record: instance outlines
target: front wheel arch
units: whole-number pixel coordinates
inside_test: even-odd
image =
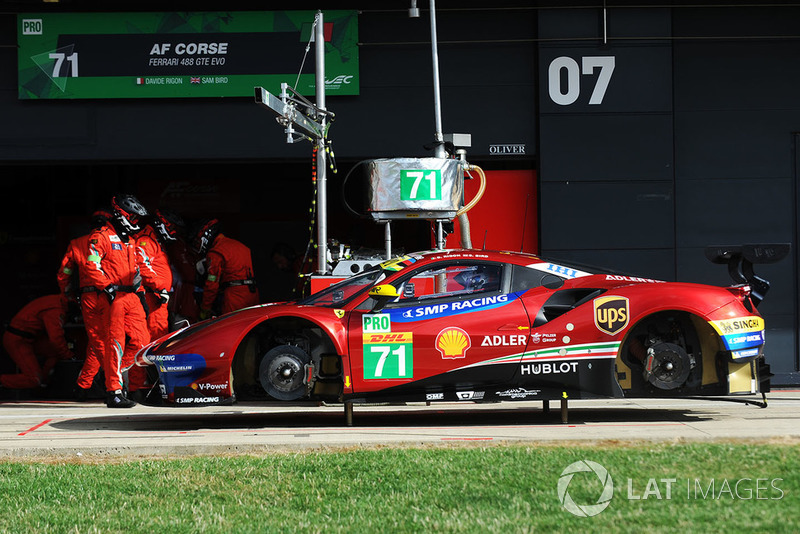
[[[321,400],[335,400],[340,397],[343,385],[342,358],[330,333],[319,325],[307,319],[293,316],[282,316],[265,320],[253,327],[239,344],[232,364],[232,368],[238,397],[254,399],[264,397],[264,388],[261,379],[260,366],[267,353],[274,348],[284,345],[295,346],[307,354],[314,369],[310,398]]]

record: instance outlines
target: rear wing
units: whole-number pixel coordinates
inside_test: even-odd
[[[728,271],[735,284],[748,284],[751,289],[751,300],[756,307],[763,300],[770,287],[770,283],[754,273],[754,264],[769,264],[778,262],[789,254],[791,247],[790,243],[778,243],[774,244],[750,244],[735,246],[720,245],[706,247],[705,255],[712,263],[728,265]]]

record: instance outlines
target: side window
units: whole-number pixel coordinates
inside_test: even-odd
[[[512,271],[511,292],[520,292],[539,287],[544,285],[551,288],[563,284],[563,279],[553,274],[544,272],[518,265],[514,265]]]
[[[441,265],[415,273],[412,277],[404,281],[398,289],[400,294],[399,305],[407,305],[415,301],[437,298],[459,297],[463,295],[499,291],[503,266],[499,264],[451,264],[446,266]]]

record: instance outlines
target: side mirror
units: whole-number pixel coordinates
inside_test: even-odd
[[[390,284],[384,284],[373,287],[368,293],[375,301],[371,311],[376,312],[380,311],[386,304],[400,296],[396,288]]]

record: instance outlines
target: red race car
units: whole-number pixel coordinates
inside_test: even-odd
[[[769,284],[752,274],[752,265],[740,248],[712,250],[711,261],[729,264],[742,283],[726,288],[632,277],[556,263],[526,254],[470,250],[444,250],[408,255],[382,264],[294,303],[272,304],[244,309],[185,328],[150,344],[137,354],[137,364],[155,366],[162,400],[182,406],[233,403],[237,394],[258,392],[264,400],[354,402],[423,401],[500,401],[611,397],[714,396],[768,392],[770,373],[763,356],[765,322],[755,308]]]

